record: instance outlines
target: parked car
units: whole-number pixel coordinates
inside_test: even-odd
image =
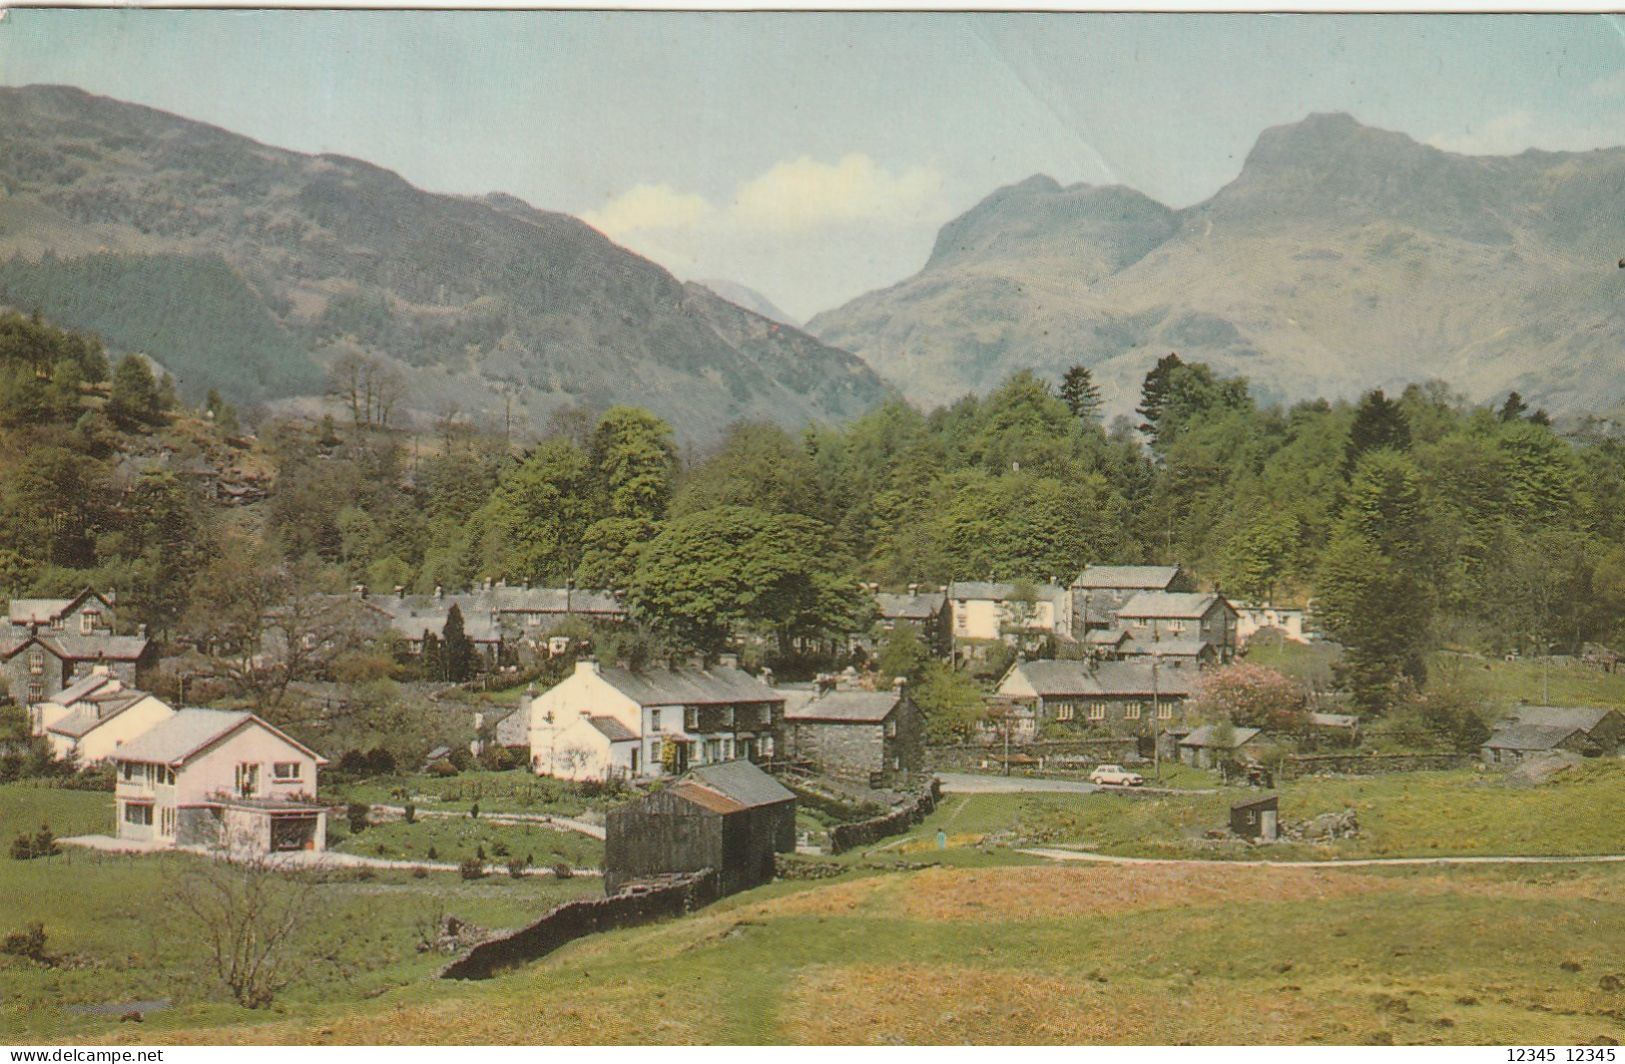
[[[1115,764],[1103,764],[1096,767],[1090,774],[1089,778],[1090,782],[1099,785],[1124,786],[1138,786],[1144,783],[1143,777],[1136,773],[1130,772]]]

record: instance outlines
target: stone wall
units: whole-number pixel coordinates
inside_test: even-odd
[[[912,802],[887,814],[859,822],[837,825],[829,830],[829,849],[831,854],[838,854],[859,846],[866,845],[887,837],[907,831],[910,826],[921,821],[934,810],[941,797],[941,785],[939,780],[933,777],[930,782]]]
[[[1293,755],[1286,758],[1281,773],[1288,778],[1320,774],[1355,775],[1371,775],[1400,772],[1449,770],[1471,766],[1473,755],[1452,753],[1414,754],[1347,753],[1340,754]]]
[[[708,871],[629,885],[617,894],[601,899],[583,899],[558,905],[534,923],[518,931],[479,944],[441,970],[441,979],[487,979],[503,970],[537,959],[574,940],[595,933],[645,924],[683,915],[710,903],[719,896],[716,873]]]
[[[1028,763],[1035,771],[1041,766],[1046,770],[1088,770],[1101,763],[1127,764],[1141,761],[1139,738],[1132,736],[1100,736],[1012,743],[1008,749],[1015,768]],[[940,771],[977,771],[992,767],[1002,767],[1005,749],[1002,743],[988,744],[940,745],[928,747],[928,759],[934,769]]]

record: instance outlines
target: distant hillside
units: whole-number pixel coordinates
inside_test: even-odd
[[[742,284],[726,280],[705,278],[695,282],[734,304],[762,316],[799,329],[802,323],[781,309],[763,294]]]
[[[815,317],[807,327],[822,340],[860,354],[913,398],[931,404],[989,388],[1015,369],[1031,366],[1054,378],[1074,362],[1094,366],[1114,413],[1132,409],[1145,371],[1169,350],[1249,377],[1263,396],[1296,399],[1441,377],[1476,401],[1516,389],[1553,410],[1592,410],[1625,397],[1625,276],[1615,266],[1625,246],[1625,148],[1574,154],[1528,151],[1516,157],[1467,157],[1421,145],[1403,135],[1364,127],[1346,115],[1318,115],[1263,132],[1238,178],[1205,203],[1177,212],[1123,187],[1060,186],[1043,176],[1000,190],[944,229],[919,275]]]
[[[635,401],[669,418],[685,437],[708,436],[735,419],[764,419],[788,425],[853,416],[880,400],[886,389],[861,360],[677,279],[569,216],[538,210],[504,194],[475,199],[426,193],[387,170],[341,156],[311,156],[269,147],[205,124],[66,87],[0,88],[0,300],[103,335],[115,349],[143,350],[178,373],[188,395],[213,386],[235,401],[317,393],[322,365],[351,350],[395,363],[409,380],[408,412],[427,416],[455,405],[467,412],[500,413],[506,390],[517,414],[540,426],[560,407]]]

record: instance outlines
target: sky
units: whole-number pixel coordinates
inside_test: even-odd
[[[529,12],[14,10],[0,18],[0,84],[60,83],[161,108],[294,150],[351,155],[395,170],[420,187],[452,194],[512,193],[540,208],[570,212],[686,279],[720,278],[750,286],[799,319],[910,276],[926,262],[938,227],[1000,187],[1042,172],[1063,183],[1126,184],[1177,208],[1204,200],[1236,175],[1261,130],[1321,111],[1340,111],[1446,149],[1483,155],[1625,144],[1625,19],[1618,16]]]

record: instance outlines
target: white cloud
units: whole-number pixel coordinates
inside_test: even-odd
[[[699,194],[683,192],[667,184],[639,184],[596,210],[581,215],[585,221],[616,239],[654,231],[731,231],[737,235],[798,232],[846,223],[907,224],[942,213],[942,177],[931,167],[916,167],[897,173],[887,171],[866,154],[852,153],[831,164],[805,156],[780,162],[761,174],[738,184],[726,206],[716,206]]]
[[[737,225],[759,230],[802,231],[833,223],[860,222],[909,222],[939,205],[942,178],[929,167],[916,167],[894,175],[881,168],[867,155],[850,153],[832,165],[806,156],[779,163],[760,176],[738,186],[731,212]]]
[[[1625,69],[1614,74],[1600,78],[1590,84],[1589,92],[1592,96],[1601,97],[1609,97],[1625,95]]]
[[[583,220],[611,237],[620,238],[642,231],[689,228],[702,223],[714,213],[714,209],[701,195],[681,192],[666,184],[639,184],[609,202],[601,210],[585,212]]]
[[[1619,145],[1621,138],[1616,122],[1609,120],[1588,123],[1574,115],[1554,116],[1535,113],[1527,109],[1517,109],[1494,117],[1483,123],[1452,133],[1439,133],[1427,139],[1428,143],[1444,150],[1475,155],[1513,155],[1532,148],[1554,151],[1582,151]]]

